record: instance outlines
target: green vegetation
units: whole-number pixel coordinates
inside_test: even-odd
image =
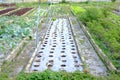
[[[0,18],[1,23],[0,24],[0,30],[1,28],[0,33],[0,51],[5,54],[8,54],[10,50],[11,51],[17,44],[18,46],[18,44],[21,40],[27,36],[31,36],[33,35],[32,32],[33,34],[32,30],[32,26],[33,28],[35,24],[35,20],[36,19],[32,18],[31,19],[27,17],[25,18],[20,18],[16,16],[12,16],[8,17],[4,17]]]
[[[115,14],[111,12],[111,9],[115,7],[111,6],[112,3],[106,3],[104,2],[105,5],[101,7],[95,7],[98,5],[100,6],[104,4],[102,2],[98,4],[99,3],[94,3],[88,2],[91,4],[85,3],[80,3],[82,7],[80,7],[79,4],[73,4],[78,6],[73,6],[71,7],[74,13],[78,16],[79,20],[83,22],[87,27],[87,28],[90,32],[92,36],[96,42],[104,52],[110,59],[114,64],[117,67],[115,68],[120,68],[120,27],[119,29],[120,23],[120,16],[118,16]],[[1,17],[0,20],[0,51],[2,51],[2,53],[10,53],[6,51],[11,51],[24,37],[29,36],[30,36],[34,35],[29,33],[33,33],[33,29],[36,23],[38,14],[35,10],[33,13],[27,16],[21,17],[15,16],[5,17]],[[109,75],[110,76],[96,77],[88,73],[75,72],[71,73],[63,72],[55,72],[47,70],[43,72],[39,73],[40,72],[35,72],[28,74],[22,72],[17,76],[15,78],[10,75],[14,68],[13,67],[14,64],[12,62],[8,63],[4,62],[4,64],[2,65],[6,64],[6,66],[2,66],[2,69],[0,73],[0,80],[116,80],[120,80],[120,74],[114,73],[114,72]],[[69,9],[68,4],[65,8],[66,4],[63,5],[60,5],[61,7],[54,5],[53,4],[53,8],[55,8],[53,12],[54,16],[55,16],[59,15],[57,13],[65,14],[69,14]],[[17,4],[18,7],[29,7],[29,6],[33,7],[37,7],[38,5],[38,3],[25,3],[23,4]],[[42,10],[45,12],[40,14],[42,15],[44,15],[47,11]],[[47,5],[48,4],[43,4],[42,3],[43,7]],[[55,18],[51,19],[53,20],[57,19]]]
[[[67,3],[66,0],[62,0],[61,3]]]
[[[86,73],[82,73],[78,71],[78,72],[69,73],[65,72],[60,71],[62,72],[55,72],[47,70],[45,71],[40,73],[36,72],[35,72],[28,74],[24,73],[20,73],[17,77],[17,80],[119,80],[120,79],[119,75],[120,77],[120,75],[112,74],[108,77],[97,77],[93,76],[90,74]]]
[[[0,80],[119,80],[120,78],[120,74],[110,73],[110,75],[108,76],[104,76],[100,77],[94,76],[88,73],[82,73],[78,71],[72,73],[62,72],[64,71],[59,72],[55,72],[48,70],[47,70],[43,72],[38,72],[28,73],[30,74],[22,72],[17,76],[10,79],[8,76],[8,74],[4,73],[0,73],[0,76],[3,76],[1,77],[0,78]]]
[[[4,73],[0,73],[0,80],[8,80],[8,74]]]
[[[117,0],[112,0],[110,1],[115,2]]]
[[[112,9],[108,6],[102,7],[104,6],[97,8],[99,7],[93,6],[91,6],[83,8],[79,6],[73,6],[71,7],[74,13],[78,16],[79,20],[83,22],[86,25],[92,36],[96,42],[109,58],[113,63],[116,67],[116,68],[120,68],[120,41],[120,16],[116,15],[117,14],[112,13]]]
[[[38,7],[39,3],[37,2],[28,2],[30,3],[26,2],[28,3],[17,3],[16,6],[19,7]],[[45,2],[44,3],[42,2],[40,3],[41,7],[45,7],[49,5]]]
[[[0,53],[9,54],[19,43],[24,38],[28,36],[31,38],[34,36],[33,33],[34,35],[33,31],[34,33],[33,28],[35,27],[37,19],[39,13],[38,13],[36,9],[34,12],[27,16],[20,17],[18,16],[4,16],[0,18]],[[45,9],[41,9],[41,11],[40,15],[42,16],[46,16],[47,11]]]

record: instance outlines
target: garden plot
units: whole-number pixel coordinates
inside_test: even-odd
[[[30,71],[43,71],[47,69],[54,70],[52,71],[57,71],[64,70],[62,71],[72,72],[77,70],[82,71],[83,71],[83,67],[82,67],[83,65],[80,58],[78,54],[78,51],[73,37],[72,32],[70,27],[69,22],[68,20],[63,18],[59,18],[59,19],[54,20],[52,24],[47,31],[44,39],[42,42],[42,43],[39,47],[38,51],[34,59],[32,65],[31,63]]]
[[[110,5],[106,7],[96,8],[96,6],[92,7],[84,8],[77,6],[72,6],[73,14],[74,12],[76,16],[79,17],[78,19],[87,26],[88,27],[86,27],[91,34],[91,36],[94,40],[95,42],[102,50],[104,52],[103,55],[105,54],[107,58],[100,57],[106,62],[104,63],[108,65],[108,64],[113,65],[112,69],[108,69],[111,70],[120,69],[120,54],[119,56],[120,50],[120,38],[119,36],[120,30],[119,26],[120,22],[120,16],[113,13],[112,14],[113,9],[108,10],[107,8],[112,6],[110,6]],[[105,13],[103,12],[106,11]],[[105,14],[108,13],[107,15]],[[113,34],[114,33],[116,34]]]
[[[9,9],[2,10],[0,11],[0,15],[7,13],[16,9],[17,8],[7,8]]]
[[[29,17],[29,15],[24,17],[14,16],[2,16],[0,19],[0,67],[2,63],[7,57],[8,56],[15,50],[13,49],[17,49],[16,48],[21,42],[23,40],[27,37],[30,37],[28,38],[33,39],[34,37],[34,27],[36,23],[37,19],[37,16],[40,14],[40,16],[43,15],[47,15],[46,12],[47,14],[47,10],[43,9],[41,9],[41,13],[36,13],[38,12],[37,11],[36,9],[34,14],[33,11],[30,15]]]
[[[71,17],[70,19],[72,26],[73,31],[75,35],[75,38],[77,42],[77,44],[80,50],[80,55],[84,58],[84,62],[85,62],[88,73],[90,71],[91,74],[98,75],[106,75],[106,72],[107,70],[105,66],[98,56],[96,52],[90,43],[88,39],[82,30],[82,29],[75,18]]]
[[[27,12],[31,10],[33,8],[23,8],[19,10],[9,14],[9,16],[12,15],[22,16],[23,15]]]
[[[15,7],[17,5],[15,3],[7,4],[2,3],[1,5],[0,3],[0,6],[5,7]]]

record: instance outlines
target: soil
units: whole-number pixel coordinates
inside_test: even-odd
[[[15,3],[7,4],[2,3],[1,5],[0,3],[0,6],[5,7],[12,7],[17,5]]]
[[[7,13],[16,9],[17,8],[7,8],[9,9],[2,10],[0,11],[0,15]]]
[[[26,47],[25,47],[21,53],[22,54],[18,54],[20,55],[16,57],[13,62],[14,62],[14,66],[13,64],[14,69],[13,72],[10,73],[10,77],[16,76],[19,72],[21,72],[29,60],[32,52],[34,51],[34,43],[35,42],[31,41],[29,42],[28,43]]]
[[[13,15],[21,16],[33,8],[23,8],[19,10],[9,14],[8,16]]]

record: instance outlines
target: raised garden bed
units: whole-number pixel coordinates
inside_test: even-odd
[[[7,13],[16,9],[17,8],[7,8],[9,9],[2,10],[0,11],[0,15]]]
[[[8,14],[8,16],[14,15],[21,16],[23,15],[30,10],[34,8],[23,8],[19,10],[12,13]]]
[[[5,3],[1,4],[0,5],[0,6],[5,7],[12,7],[17,5],[15,3],[7,4],[3,4]]]

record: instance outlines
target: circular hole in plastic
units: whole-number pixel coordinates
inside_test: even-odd
[[[61,55],[61,57],[66,57],[66,55]]]
[[[52,51],[50,51],[50,53],[55,53]]]
[[[65,50],[67,48],[62,48],[62,50]]]
[[[72,44],[73,44],[73,42],[69,43]]]
[[[52,43],[55,44],[56,44],[56,42]]]
[[[35,71],[39,71],[36,69],[32,70]]]
[[[73,58],[77,58],[77,56],[73,56]]]
[[[73,50],[75,50],[75,48],[70,49]]]
[[[65,51],[61,51],[61,53],[65,53]]]
[[[78,63],[78,61],[76,60],[73,62]]]
[[[72,45],[72,47],[75,47],[75,45]]]
[[[71,52],[72,54],[76,54],[76,52]]]
[[[42,51],[44,48],[41,48]]]
[[[53,55],[49,55],[49,57],[53,57]]]
[[[61,43],[64,44],[66,43]]]
[[[61,67],[66,67],[66,65],[64,64],[62,64]]]
[[[43,53],[43,51],[38,52],[41,53]]]
[[[35,60],[35,62],[40,62],[40,59],[36,59],[38,60]]]
[[[37,57],[43,57],[41,55],[37,55]]]
[[[55,48],[51,48],[51,50],[55,50]]]
[[[43,43],[46,44],[47,44],[47,42]]]
[[[53,47],[56,47],[56,45],[53,45]]]
[[[64,47],[65,47],[65,45],[61,46]]]
[[[44,38],[47,39],[49,38]]]
[[[79,67],[79,65],[75,65],[75,67]]]
[[[46,45],[43,45],[44,48]]]
[[[40,65],[39,64],[35,64],[34,67],[39,67]]]
[[[53,65],[52,64],[48,64],[48,67],[52,67]]]
[[[53,60],[49,60],[49,63],[53,63]]]
[[[62,60],[62,62],[66,62],[66,60]]]

